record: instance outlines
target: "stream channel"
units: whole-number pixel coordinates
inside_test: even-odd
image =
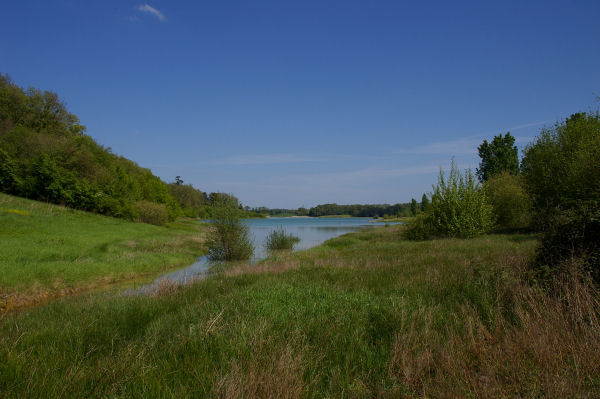
[[[255,248],[251,262],[256,262],[268,257],[268,252],[264,245],[267,236],[271,231],[281,228],[287,233],[299,237],[300,241],[294,246],[294,251],[307,249],[319,245],[329,239],[351,232],[370,227],[374,227],[381,224],[376,222],[371,218],[348,217],[344,218],[333,218],[291,217],[279,218],[273,217],[264,219],[248,219],[243,221],[249,228],[249,233]],[[153,282],[128,290],[128,294],[147,294],[153,292],[165,279],[174,283],[183,284],[205,276],[215,263],[208,260],[208,256],[201,256],[191,265],[157,277]]]

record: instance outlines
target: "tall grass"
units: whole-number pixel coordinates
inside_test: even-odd
[[[102,396],[221,397],[227,398],[254,397],[595,397],[600,388],[600,358],[597,296],[583,279],[564,278],[562,295],[551,296],[527,283],[523,274],[538,242],[534,235],[487,235],[470,240],[452,239],[411,242],[402,240],[402,229],[394,227],[344,235],[312,250],[283,254],[256,265],[238,264],[219,275],[178,289],[166,289],[152,297],[121,297],[112,292],[73,298],[21,313],[8,315],[0,323],[0,397]]]

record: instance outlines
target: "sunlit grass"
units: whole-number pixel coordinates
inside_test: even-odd
[[[190,263],[203,252],[204,229],[197,224],[184,221],[170,224],[168,228],[127,221],[74,210],[58,206],[0,194],[0,294],[18,294],[23,299],[42,299],[46,296],[84,287],[88,287],[145,274],[150,274],[176,266]]]
[[[302,397],[537,396],[546,393],[585,396],[599,387],[597,340],[581,339],[597,332],[583,325],[594,319],[588,305],[582,306],[584,318],[571,322],[561,304],[524,285],[520,276],[537,243],[535,235],[496,235],[467,240],[452,239],[421,242],[404,241],[399,227],[352,233],[329,241],[323,246],[296,253],[281,253],[256,265],[231,266],[212,277],[189,286],[166,286],[150,297],[122,296],[114,292],[76,297],[5,317],[0,323],[0,392],[9,397],[32,396]],[[542,339],[565,338],[557,353],[542,345]],[[580,366],[577,372],[570,372],[574,361]],[[551,325],[545,326],[542,318],[552,319]],[[573,330],[572,322],[582,325]]]

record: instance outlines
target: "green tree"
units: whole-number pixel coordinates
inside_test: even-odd
[[[307,216],[309,213],[308,209],[305,208],[305,207],[301,207],[297,209],[297,215],[300,216]]]
[[[486,140],[478,147],[478,151],[481,161],[476,173],[479,179],[482,183],[494,176],[506,171],[514,175],[519,174],[518,148],[514,145],[515,139],[508,131],[504,136],[500,135],[495,136],[490,144]]]
[[[538,264],[543,265],[556,266],[573,256],[581,258],[600,284],[600,116],[597,111],[589,114],[583,113],[574,114],[562,122],[556,123],[554,127],[543,129],[540,135],[526,148],[521,167],[527,189],[532,198],[536,226],[544,232],[541,249],[538,254]]]
[[[8,193],[13,194],[17,193],[19,182],[19,177],[18,177],[15,164],[11,157],[4,151],[0,148],[0,191]]]
[[[413,198],[411,201],[410,206],[411,215],[416,216],[418,212],[418,205],[417,201]]]
[[[430,206],[430,202],[428,196],[425,194],[423,194],[421,202],[421,209],[423,212],[427,212],[429,210]]]
[[[240,210],[238,201],[231,195],[221,195],[215,202],[212,212],[212,220],[213,228],[208,238],[207,245],[209,252],[209,258],[213,260],[226,261],[232,261],[247,260],[252,256],[254,249],[253,245],[250,240],[248,227],[242,223],[241,218],[243,211]]]
[[[485,194],[493,208],[496,226],[501,230],[510,230],[523,229],[529,227],[531,222],[531,200],[524,186],[522,175],[514,176],[506,171],[487,180],[483,186]]]

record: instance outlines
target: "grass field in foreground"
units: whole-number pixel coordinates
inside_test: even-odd
[[[279,256],[259,264],[231,266],[212,277],[185,287],[168,287],[150,297],[119,296],[115,291],[69,298],[6,317],[0,321],[0,397],[88,397],[92,396],[293,398],[302,397],[593,397],[600,390],[600,350],[597,307],[581,284],[554,299],[521,281],[524,266],[538,243],[533,235],[496,235],[467,240],[446,239],[423,242],[402,241],[398,226],[345,235],[312,250]]]
[[[85,287],[92,287],[131,277],[147,274],[190,263],[205,250],[202,245],[204,228],[196,223],[172,223],[169,228],[127,221],[6,195],[0,193],[0,299],[10,297],[12,301],[37,301],[48,295],[52,296]]]

